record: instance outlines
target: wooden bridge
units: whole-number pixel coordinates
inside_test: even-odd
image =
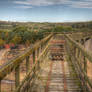
[[[87,72],[88,72],[88,68],[87,64],[89,61],[91,65],[92,61],[92,54],[85,49],[83,45],[86,40],[91,38],[91,34],[87,33],[88,34],[78,33],[71,33],[66,34],[62,33],[63,34],[57,33],[52,33],[45,38],[39,42],[28,48],[22,53],[18,55],[15,55],[17,56],[0,67],[0,92],[92,92],[92,81]],[[20,69],[22,69],[23,67],[23,70]]]

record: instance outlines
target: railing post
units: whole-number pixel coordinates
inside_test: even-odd
[[[76,56],[76,47],[74,47],[74,56]]]
[[[20,65],[18,65],[15,69],[15,90],[18,86],[19,84],[20,86]]]
[[[80,50],[78,48],[77,58],[79,58],[80,54]]]
[[[40,54],[42,51],[42,44],[40,47]]]
[[[35,63],[35,51],[33,51],[33,63]]]
[[[26,75],[29,71],[30,67],[29,64],[30,66],[29,61],[29,56],[27,56],[26,59]]]
[[[84,57],[84,70],[87,75],[87,63],[85,55]],[[84,77],[84,81],[85,79],[84,85],[85,92],[87,91],[87,88],[85,86],[87,86],[86,79],[85,75]]]
[[[43,48],[43,44],[41,44],[41,52]]]
[[[30,56],[27,56],[26,59],[26,74],[29,72],[30,68],[30,64],[29,60]],[[29,82],[26,88],[26,92],[30,91],[29,90],[30,85]]]
[[[79,63],[82,64],[81,59],[82,61],[82,52],[80,50],[79,55]]]
[[[81,39],[80,44],[83,45],[84,43],[84,39]]]
[[[1,92],[1,79],[0,81],[0,92]]]
[[[39,47],[37,50],[37,59],[39,56]]]
[[[87,74],[87,62],[85,56],[84,57],[84,70]]]
[[[40,47],[41,53],[43,49],[43,42]]]
[[[79,50],[80,49],[76,48],[76,58],[80,57],[79,56]]]

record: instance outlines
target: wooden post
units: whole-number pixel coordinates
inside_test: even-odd
[[[35,51],[33,51],[33,64],[35,64]],[[34,66],[33,73],[34,71],[34,76],[35,74],[36,68]]]
[[[43,48],[43,44],[41,44],[41,52]]]
[[[84,43],[84,39],[81,39],[80,43],[83,45]]]
[[[40,54],[42,51],[42,44],[40,47]]]
[[[87,74],[87,62],[85,56],[84,57],[84,70]]]
[[[77,59],[78,53],[78,48],[76,48],[76,55],[75,55]]]
[[[39,47],[37,50],[37,59],[39,56]]]
[[[15,69],[15,90],[20,84],[20,65],[18,65]]]
[[[0,81],[0,92],[1,92],[1,79]]]
[[[78,48],[76,48],[76,58],[80,57],[79,56],[79,52],[80,52]]]
[[[29,60],[29,56],[27,56],[26,59],[26,74],[29,72],[30,68]]]
[[[43,47],[43,42],[40,47],[42,53]]]
[[[81,44],[81,39],[79,39],[79,44]]]
[[[76,48],[75,45],[73,51],[74,49],[74,56],[76,56]]]
[[[79,58],[80,54],[80,50],[78,48],[78,53],[77,58]]]
[[[82,60],[83,56],[82,58],[82,53],[83,52],[79,51],[79,62],[82,66]]]
[[[85,55],[84,57],[84,70],[87,75],[87,63]],[[85,75],[84,77],[84,81],[85,79],[84,86],[85,92],[87,91],[86,85],[87,86]]]
[[[28,73],[30,69],[30,65],[29,60],[30,56],[27,56],[26,59],[26,75]],[[30,85],[29,82],[26,88],[26,92],[30,91],[29,90]]]
[[[35,50],[33,53],[33,63],[35,63]]]

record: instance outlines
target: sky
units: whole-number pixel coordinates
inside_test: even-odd
[[[70,22],[87,21],[91,21],[92,19],[92,0],[0,0],[0,20],[8,21],[12,21],[29,22]]]

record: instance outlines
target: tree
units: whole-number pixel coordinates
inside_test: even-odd
[[[60,32],[64,31],[64,27],[62,26],[58,26],[54,28],[54,32]]]
[[[68,26],[63,28],[65,29],[63,30],[68,31],[73,31],[73,28],[70,26]]]
[[[25,33],[23,32],[28,31],[28,28],[26,26],[18,26],[14,28],[13,31],[13,32],[18,33],[20,32]]]
[[[0,46],[4,45],[5,43],[5,41],[1,39],[0,40]]]
[[[12,38],[11,43],[14,43],[15,45],[21,42],[21,37],[17,35],[15,35],[13,39]]]

